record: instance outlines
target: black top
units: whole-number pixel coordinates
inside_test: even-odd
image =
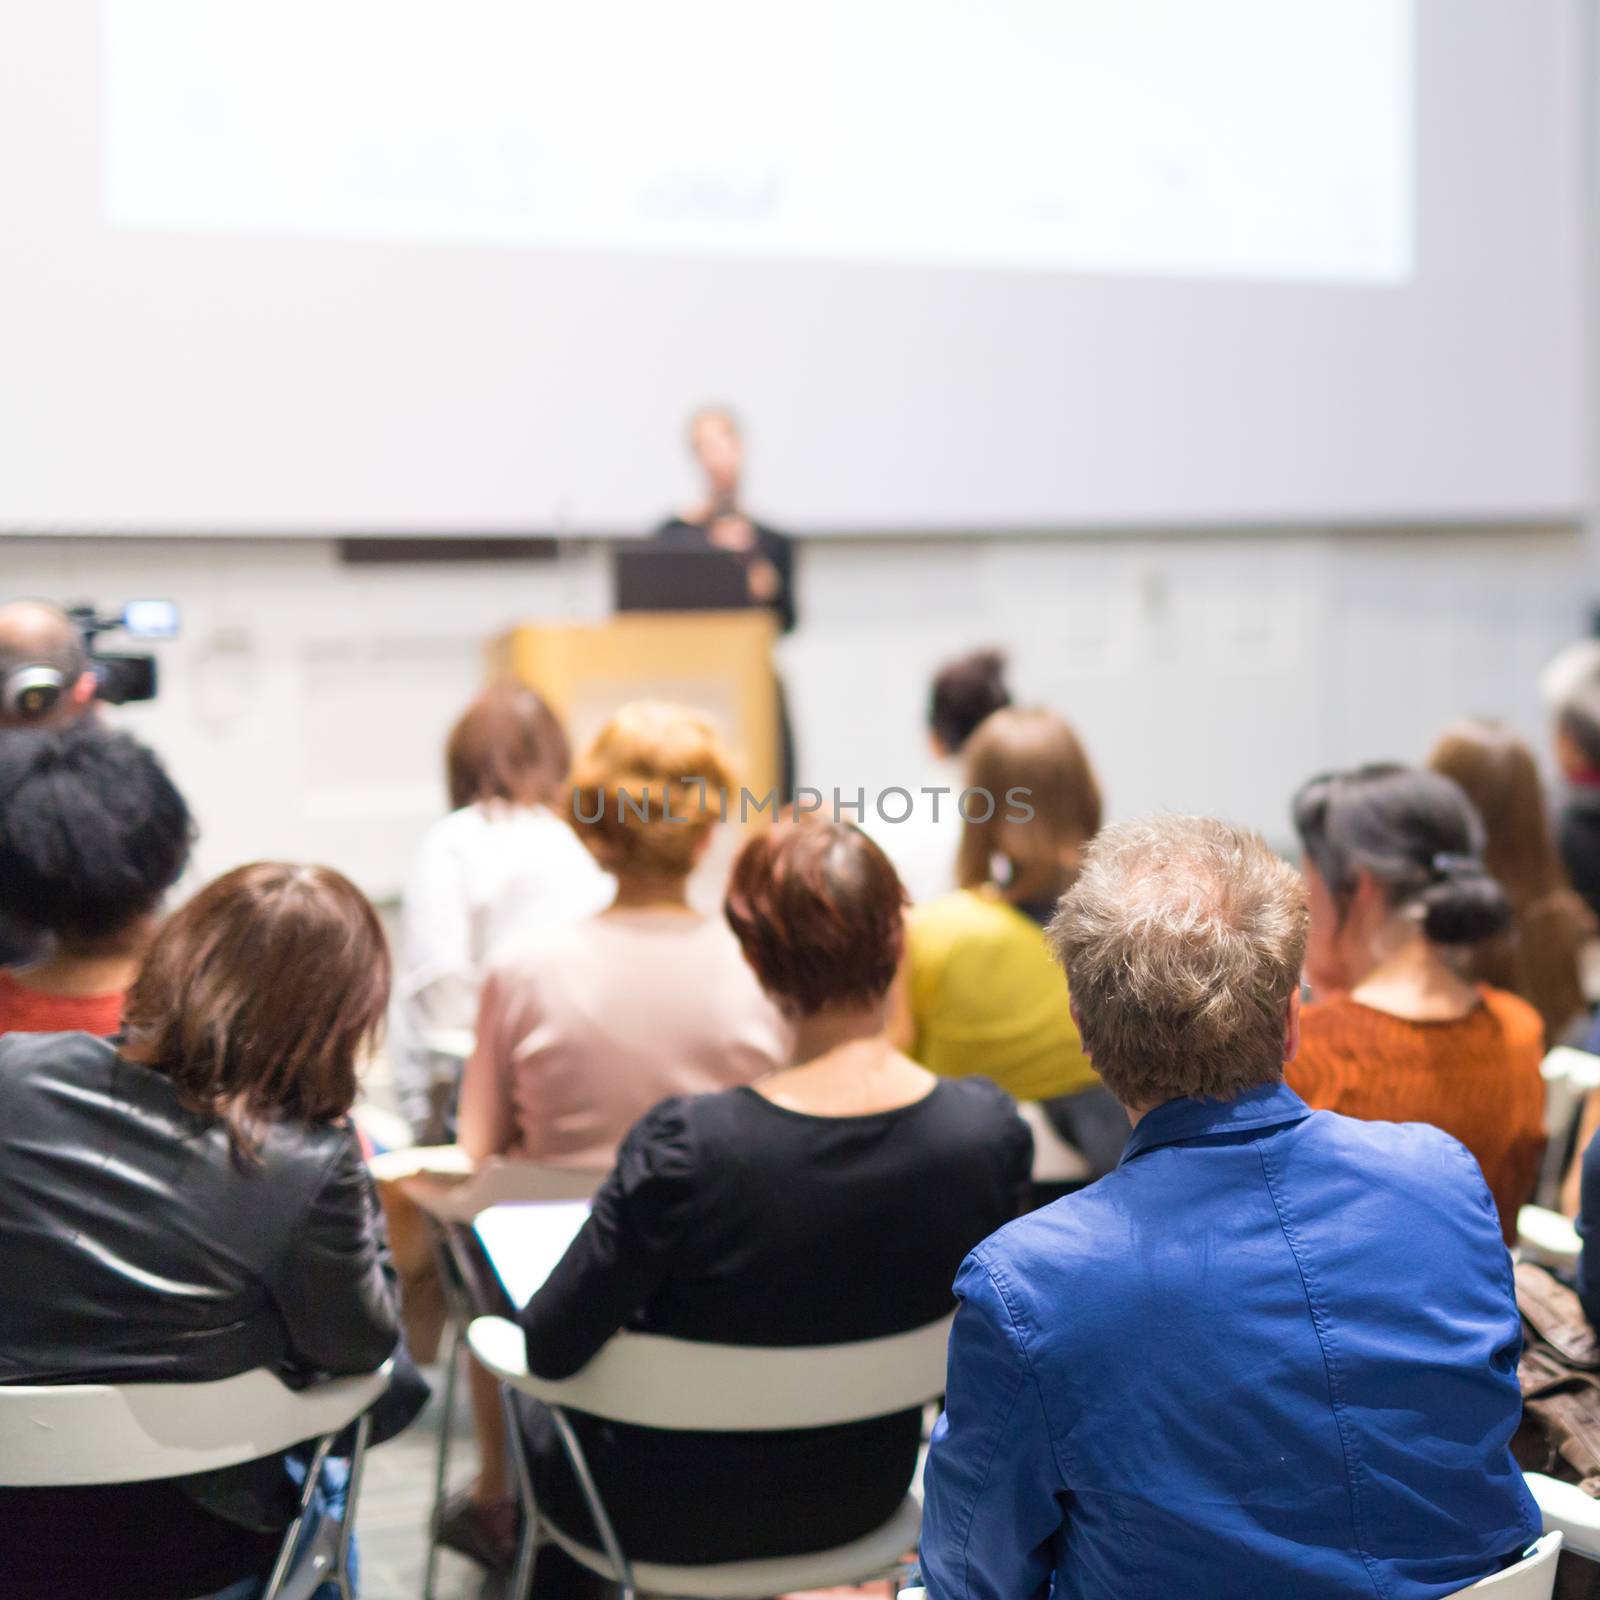
[[[82,1034],[0,1036],[0,1374],[0,1384],[210,1380],[266,1366],[293,1380],[372,1371],[395,1351],[398,1330],[391,1273],[368,1176],[353,1129],[282,1123],[265,1130],[256,1159],[236,1155],[221,1124],[185,1111],[169,1078],[121,1059],[112,1043]],[[205,1593],[256,1570],[294,1499],[280,1461],[185,1480],[112,1489],[0,1490],[0,1563],[7,1597],[29,1594],[32,1573],[52,1600],[104,1594],[109,1575],[119,1597]]]
[[[787,633],[795,627],[796,615],[793,593],[793,542],[786,536],[747,517],[754,534],[754,546],[747,552],[729,551],[735,560],[746,566],[760,558],[771,563],[778,575],[778,592],[769,605],[777,618],[781,632]],[[676,517],[662,524],[655,532],[656,539],[669,546],[698,549],[722,549],[710,541],[708,525]]]
[[[749,1088],[665,1101],[629,1133],[583,1231],[522,1316],[531,1370],[554,1379],[575,1373],[622,1327],[690,1340],[773,1347],[826,1344],[887,1336],[933,1322],[953,1310],[952,1281],[965,1253],[1019,1212],[1030,1180],[1031,1138],[1008,1096],[984,1079],[941,1081],[924,1099],[898,1110],[857,1117],[816,1117],[780,1108]],[[909,1485],[921,1436],[915,1411],[886,1419],[786,1434],[669,1433],[577,1419],[581,1439],[624,1547],[637,1559],[700,1562],[796,1553],[798,1538],[820,1549],[861,1536],[890,1517]],[[594,1536],[567,1474],[551,1470],[542,1485],[549,1514],[580,1539]]]
[[[1571,787],[1562,795],[1556,819],[1559,849],[1573,887],[1596,915],[1600,917],[1600,787],[1585,785]]]

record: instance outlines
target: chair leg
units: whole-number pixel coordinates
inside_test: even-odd
[[[350,1462],[344,1511],[340,1527],[335,1568],[335,1578],[342,1600],[354,1600],[354,1590],[350,1573],[350,1559],[355,1521],[371,1428],[371,1414],[365,1412],[358,1420]]]
[[[501,1397],[507,1432],[507,1445],[513,1464],[517,1498],[522,1511],[522,1520],[509,1600],[529,1600],[538,1548],[539,1521],[531,1474],[511,1392],[501,1384]]]
[[[453,1319],[446,1355],[445,1382],[441,1398],[440,1433],[436,1455],[433,1499],[428,1532],[428,1546],[422,1600],[435,1600],[440,1546],[437,1537],[437,1522],[447,1494],[449,1457],[466,1326],[458,1319]]]
[[[580,1443],[565,1414],[557,1405],[548,1409],[599,1534],[602,1546],[613,1567],[621,1594],[621,1600],[636,1600],[637,1595],[631,1565],[624,1553],[600,1496]]]
[[[272,1572],[262,1593],[262,1600],[277,1600],[288,1577],[321,1475],[322,1469],[333,1442],[333,1435],[328,1435],[319,1441],[307,1469],[301,1492],[298,1510],[294,1520],[285,1534]]]

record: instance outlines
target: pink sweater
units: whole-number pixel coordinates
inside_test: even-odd
[[[723,920],[667,909],[608,911],[504,951],[492,962],[481,997],[475,1053],[467,1068],[462,1121],[470,1098],[486,1105],[492,1093],[508,1156],[583,1169],[610,1170],[620,1140],[642,1114],[667,1096],[713,1091],[751,1081],[788,1061],[789,1028],[761,990]]]

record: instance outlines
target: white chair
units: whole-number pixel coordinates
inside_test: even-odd
[[[1559,1195],[1570,1142],[1586,1096],[1600,1086],[1600,1056],[1568,1046],[1557,1046],[1547,1052],[1540,1068],[1546,1092],[1545,1125],[1548,1136],[1540,1171],[1536,1197],[1544,1206],[1554,1204]]]
[[[349,1548],[370,1426],[367,1410],[387,1386],[390,1366],[375,1373],[329,1381],[298,1392],[288,1388],[273,1374],[263,1369],[212,1382],[0,1387],[0,1486],[21,1488],[82,1486],[152,1481],[217,1470],[281,1454],[300,1444],[315,1440],[297,1515],[286,1534],[262,1600],[306,1600],[331,1577],[347,1600],[351,1593],[348,1568]],[[345,1516],[336,1524],[322,1518],[308,1544],[300,1538],[324,1462],[338,1433],[356,1422]]]
[[[1525,1205],[1519,1209],[1517,1219],[1517,1252],[1520,1259],[1535,1262],[1558,1271],[1569,1271],[1575,1267],[1581,1252],[1582,1242],[1572,1221],[1555,1211],[1536,1205]]]
[[[1547,1531],[1516,1565],[1461,1590],[1459,1594],[1492,1594],[1496,1600],[1548,1600],[1553,1595],[1559,1556],[1563,1541],[1561,1531]]]
[[[604,1174],[494,1158],[476,1166],[457,1146],[430,1146],[387,1152],[368,1163],[376,1179],[393,1183],[430,1218],[436,1229],[436,1254],[444,1283],[449,1332],[445,1353],[438,1444],[422,1600],[435,1600],[439,1546],[435,1534],[439,1513],[447,1495],[450,1451],[457,1402],[461,1355],[470,1321],[490,1309],[474,1285],[469,1266],[458,1252],[450,1230],[469,1227],[479,1214],[499,1205],[534,1201],[590,1199]]]
[[[882,1339],[822,1347],[760,1348],[694,1343],[645,1334],[617,1333],[577,1375],[561,1381],[542,1380],[527,1372],[524,1336],[516,1325],[500,1318],[480,1318],[468,1332],[476,1358],[502,1381],[525,1521],[512,1594],[525,1595],[540,1535],[559,1545],[574,1561],[620,1584],[625,1600],[642,1593],[679,1596],[691,1600],[753,1600],[790,1591],[857,1583],[897,1573],[916,1544],[921,1504],[909,1493],[886,1524],[848,1545],[795,1557],[689,1565],[631,1562],[622,1549],[565,1412],[568,1408],[608,1420],[658,1429],[727,1432],[798,1430],[856,1422],[919,1408],[943,1392],[950,1319]],[[530,1394],[548,1407],[602,1541],[603,1551],[589,1549],[539,1517],[510,1391]]]
[[[1463,1595],[1490,1593],[1498,1600],[1550,1600],[1554,1587],[1557,1563],[1562,1543],[1561,1532],[1546,1533],[1516,1565],[1455,1593]],[[926,1600],[926,1589],[911,1588],[899,1591],[899,1600]]]
[[[1060,1184],[1086,1181],[1091,1175],[1091,1168],[1083,1155],[1059,1135],[1042,1106],[1038,1102],[1019,1101],[1016,1108],[1020,1117],[1028,1126],[1033,1137],[1033,1156],[1032,1177],[1035,1184]]]
[[[1566,1483],[1542,1474],[1528,1473],[1525,1479],[1541,1511],[1546,1532],[1559,1531],[1563,1536],[1565,1547],[1576,1554],[1591,1560],[1600,1561],[1600,1503],[1574,1484]]]

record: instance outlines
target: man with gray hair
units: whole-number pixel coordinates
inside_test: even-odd
[[[1186,1600],[1344,1600],[1355,1595],[1432,1600],[1510,1565],[1540,1533],[1540,1517],[1508,1448],[1519,1419],[1519,1319],[1494,1204],[1470,1154],[1441,1131],[1313,1113],[1282,1081],[1296,1047],[1307,916],[1302,882],[1254,835],[1213,820],[1163,815],[1101,832],[1049,930],[1087,1053],[1134,1126],[1119,1168],[1098,1183],[1004,1228],[969,1256],[958,1277],[946,1403],[927,1466],[921,1562],[930,1600],[1034,1600],[1110,1600],[1179,1595]]]

